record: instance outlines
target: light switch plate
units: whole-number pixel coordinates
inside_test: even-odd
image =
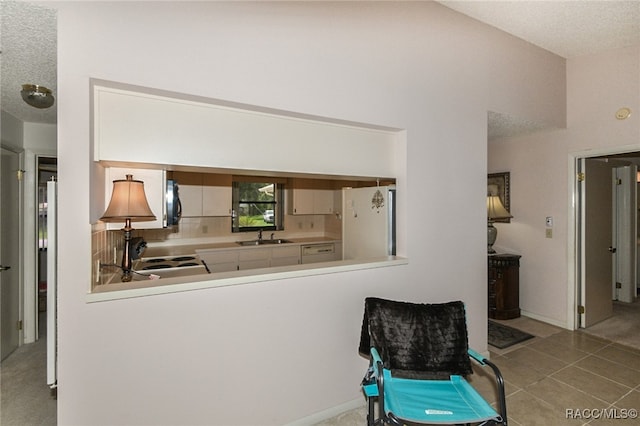
[[[550,228],[553,227],[553,217],[549,216],[547,217],[546,218],[546,226]]]

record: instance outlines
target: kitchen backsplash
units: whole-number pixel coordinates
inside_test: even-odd
[[[218,238],[226,240],[244,240],[253,238],[254,233],[231,233],[231,217],[189,217],[182,218],[177,226],[170,228],[135,231],[137,236],[141,236],[148,242],[166,242],[172,240],[178,240],[204,238]],[[322,234],[329,234],[338,238],[341,233],[341,222],[332,215],[307,215],[303,216],[285,215],[284,222],[285,231],[275,231],[279,236],[305,233],[317,235]],[[265,231],[265,236],[269,235],[271,231]]]
[[[99,222],[92,225],[92,251],[91,286],[92,290],[97,285],[106,283],[113,274],[118,272],[118,268],[111,266],[98,267],[98,264],[103,265],[110,265],[115,263],[119,265],[121,262],[121,256],[124,243],[123,231],[117,231],[107,230],[105,223]]]

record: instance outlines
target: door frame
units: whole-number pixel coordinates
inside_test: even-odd
[[[24,296],[24,278],[25,274],[24,267],[24,184],[24,177],[18,183],[18,248],[17,253],[18,263],[16,266],[18,273],[18,321],[22,321],[23,327],[18,330],[18,348],[24,344]],[[17,154],[18,158],[18,168],[24,172],[24,149],[0,142],[0,148]]]
[[[580,170],[579,164],[581,159],[605,156],[639,151],[637,144],[614,147],[610,147],[569,152],[568,159],[568,212],[567,247],[568,251],[567,310],[567,328],[574,330],[580,328],[580,315],[578,311],[578,306],[581,300],[582,259],[581,255],[582,235],[581,207],[579,203],[579,183],[577,177]]]

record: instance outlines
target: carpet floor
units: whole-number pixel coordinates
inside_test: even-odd
[[[633,303],[613,302],[613,316],[609,318],[583,330],[586,333],[599,337],[614,341],[640,350],[640,297]]]

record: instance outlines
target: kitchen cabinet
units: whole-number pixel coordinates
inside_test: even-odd
[[[272,248],[270,267],[296,265],[300,263],[300,247],[297,245],[293,246],[288,246],[276,247]]]
[[[131,174],[134,180],[139,180],[144,182],[145,193],[149,206],[156,218],[156,221],[133,222],[134,229],[158,229],[162,228],[166,222],[166,205],[165,201],[166,181],[166,172],[163,170],[141,169],[130,168],[108,167],[105,170],[105,210],[110,201],[113,189],[113,181],[116,180],[126,179],[126,174]],[[124,221],[121,223],[111,222],[106,224],[108,229],[121,229],[124,225]]]
[[[326,182],[321,180],[303,179],[294,179],[291,185],[292,187],[289,192],[289,213],[295,215],[326,214],[333,214],[336,210],[334,202],[335,198],[335,191],[332,186],[332,182]]]
[[[182,207],[182,217],[230,216],[232,211],[232,179],[231,175],[223,175],[202,173],[180,172],[173,172],[173,177],[178,183],[179,187],[179,191]]]
[[[504,320],[520,317],[519,298],[519,260],[521,256],[510,254],[497,254],[488,256],[488,318]]]
[[[270,258],[272,249],[268,248],[262,248],[256,249],[240,250],[238,258],[238,270],[242,270],[262,268],[266,268],[270,266]]]
[[[296,244],[291,245],[280,245],[276,247],[266,247],[222,250],[218,249],[197,249],[196,252],[207,265],[212,273],[282,266],[295,265],[300,264],[300,246]]]
[[[211,273],[234,271],[238,270],[238,258],[239,250],[219,251],[221,250],[196,250],[196,252],[207,265]]]
[[[314,214],[333,214],[335,210],[334,201],[334,195],[335,191],[327,189],[319,189],[314,191],[313,198],[313,206]]]
[[[322,174],[364,176],[393,176],[400,172],[395,160],[405,137],[402,131],[367,126],[310,119],[263,108],[239,108],[203,98],[197,100],[186,94],[169,94],[116,82],[91,80],[93,98],[92,111],[94,154],[94,161],[114,161],[148,163],[195,167],[292,172],[310,170]],[[282,153],[299,152],[303,140],[305,155],[296,155],[295,162]]]
[[[332,242],[333,243],[319,243],[302,245],[300,248],[301,252],[301,263],[305,264],[332,261],[339,260],[335,248],[336,244]]]
[[[202,216],[202,186],[198,185],[181,184],[178,180],[179,188],[179,195],[182,207],[182,217],[198,217]]]

